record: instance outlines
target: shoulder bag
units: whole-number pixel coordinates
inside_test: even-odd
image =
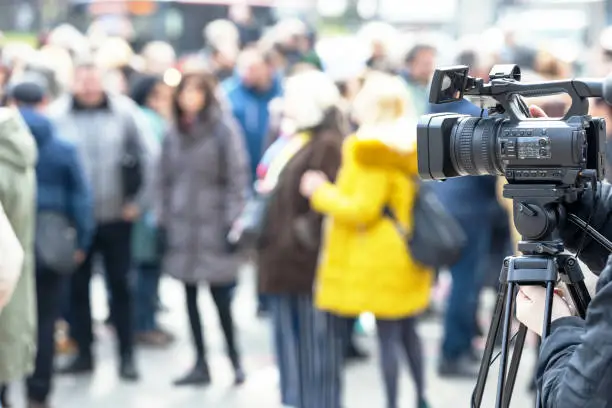
[[[38,212],[36,227],[35,247],[36,259],[40,266],[59,274],[66,275],[73,273],[77,269],[77,265],[74,260],[74,255],[77,250],[77,231],[67,217],[57,212],[48,211]]]
[[[436,269],[453,266],[460,258],[467,241],[467,237],[459,224],[441,203],[430,185],[417,179],[419,190],[413,206],[413,229],[411,234],[401,225],[390,207],[385,207],[385,215],[391,219],[398,231],[405,240],[406,246],[414,260],[426,266]]]
[[[134,118],[128,117],[127,120],[128,124],[126,133],[124,137],[123,146],[123,152],[121,162],[121,169],[122,185],[124,201],[128,202],[134,199],[140,191],[143,184],[144,177],[143,173],[142,152],[142,147],[138,138],[138,132],[137,125]]]

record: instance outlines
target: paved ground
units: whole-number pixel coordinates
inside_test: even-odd
[[[62,408],[259,408],[280,408],[277,389],[278,375],[274,367],[267,319],[256,318],[251,274],[246,270],[234,305],[248,372],[248,381],[241,389],[232,388],[232,372],[223,350],[223,340],[212,302],[207,294],[202,295],[200,305],[204,315],[211,368],[214,376],[213,385],[206,389],[175,389],[170,382],[190,367],[192,357],[186,315],[183,309],[182,287],[172,280],[163,281],[163,301],[172,309],[161,316],[162,323],[178,335],[178,342],[168,350],[140,350],[138,358],[143,378],[137,385],[126,385],[117,380],[114,353],[115,344],[112,333],[100,326],[98,346],[98,366],[94,376],[87,378],[61,378],[57,380],[52,406]],[[427,355],[428,391],[433,408],[468,407],[474,382],[441,380],[435,374],[438,344],[441,334],[440,322],[430,321],[421,325]],[[381,384],[376,364],[376,344],[371,335],[365,334],[361,340],[364,346],[374,353],[372,360],[363,364],[350,366],[346,371],[345,392],[345,408],[384,408]],[[524,358],[512,407],[532,407],[532,399],[526,391],[529,372],[533,364],[533,353],[530,349]],[[106,315],[104,293],[101,282],[96,281],[94,293],[95,315],[101,321]],[[413,403],[411,381],[406,369],[402,379],[402,397],[401,408],[411,408]],[[483,407],[492,407],[497,372],[494,368],[489,379],[489,390]],[[18,401],[17,408],[23,408],[23,401]]]

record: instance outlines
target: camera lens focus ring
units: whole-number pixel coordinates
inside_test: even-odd
[[[458,124],[457,135],[455,139],[455,151],[457,164],[460,169],[462,174],[475,174],[476,166],[474,161],[473,144],[473,137],[475,128],[480,119],[479,117],[470,117],[463,120]]]
[[[482,166],[478,165],[479,168],[484,167],[485,172],[480,174],[496,174],[497,172],[495,168],[493,151],[494,152],[494,141],[496,126],[496,122],[490,121],[482,121],[480,126],[478,126],[479,135],[475,134],[475,138],[480,135],[480,154],[478,157],[478,161],[482,161]]]

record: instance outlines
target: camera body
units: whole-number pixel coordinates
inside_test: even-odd
[[[426,115],[420,118],[417,130],[418,163],[420,178],[438,180],[467,175],[493,175],[506,177],[509,183],[553,188],[567,187],[581,188],[589,181],[604,179],[604,151],[606,136],[605,120],[588,116],[588,97],[602,97],[604,85],[602,80],[579,80],[557,81],[524,84],[520,82],[520,68],[515,65],[497,65],[490,72],[490,83],[485,84],[483,79],[468,77],[468,67],[462,66],[436,70],[431,87],[430,102],[438,104],[459,101],[466,95],[472,95],[493,103],[486,113],[478,117],[449,113]],[[572,97],[572,104],[563,118],[530,118],[529,110],[522,97],[543,96],[567,92]]]

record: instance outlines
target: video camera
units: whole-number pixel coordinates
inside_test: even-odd
[[[482,102],[489,105],[487,118],[450,113],[426,115],[420,119],[417,131],[418,167],[421,178],[438,180],[467,175],[486,175],[505,176],[509,184],[520,188],[506,190],[503,195],[510,198],[542,194],[535,191],[546,189],[550,194],[562,194],[567,202],[590,182],[604,179],[604,155],[606,136],[605,120],[588,116],[588,98],[605,96],[607,101],[612,99],[612,80],[579,79],[532,83],[520,83],[521,71],[517,65],[495,65],[489,74],[490,82],[468,76],[468,66],[456,66],[435,70],[431,88],[430,103],[440,104],[458,101],[468,95],[479,97]],[[523,97],[537,97],[565,93],[571,97],[571,106],[563,118],[531,118]]]

